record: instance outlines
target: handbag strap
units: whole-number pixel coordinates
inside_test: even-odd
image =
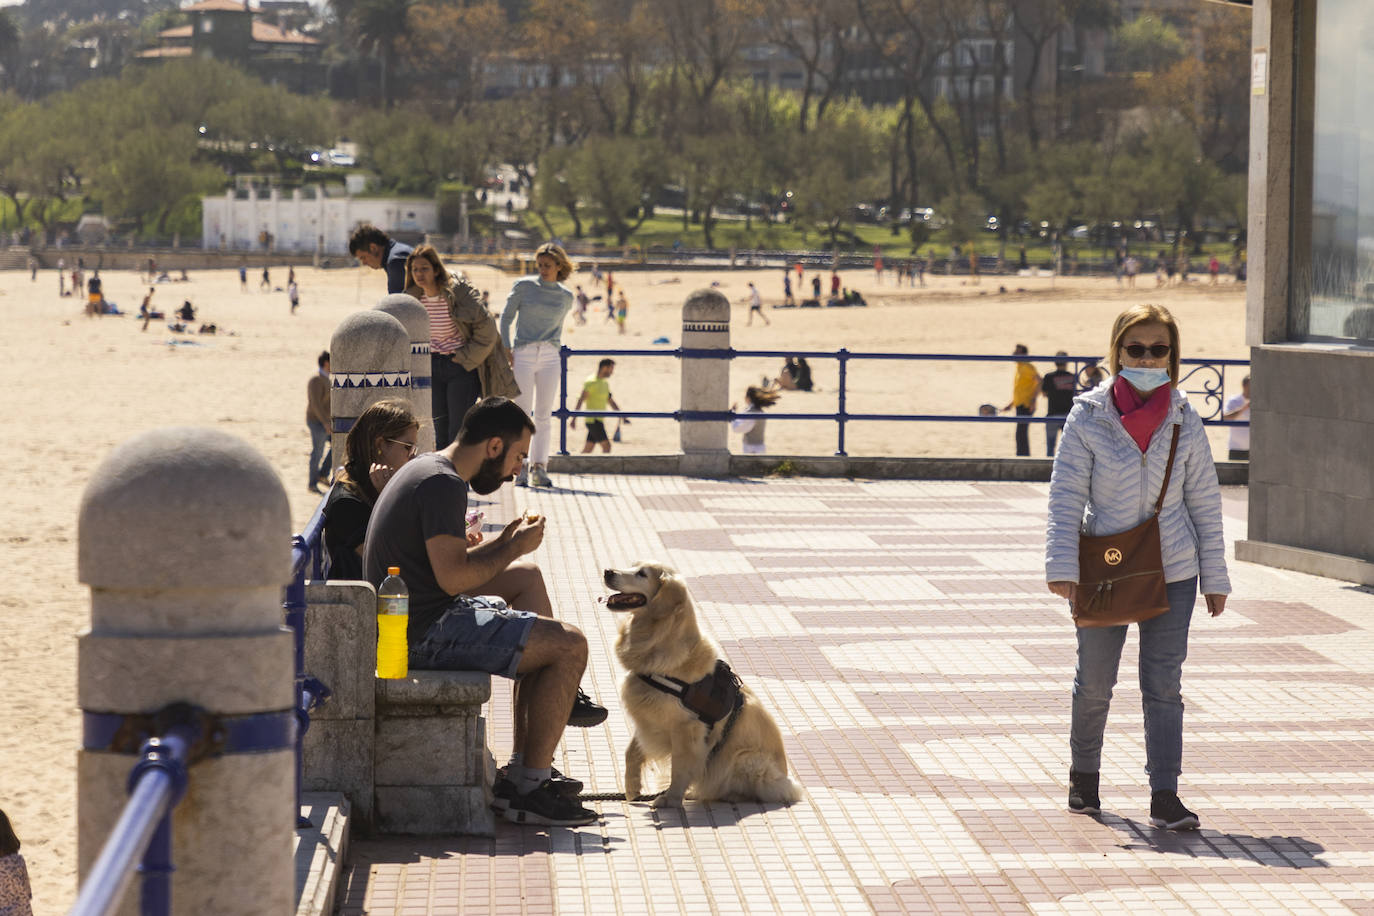
[[[1154,509],[1154,515],[1158,515],[1161,510],[1169,482],[1178,444],[1180,433],[1180,424],[1174,423],[1170,452],[1160,493]]]

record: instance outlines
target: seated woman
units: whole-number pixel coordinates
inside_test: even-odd
[[[418,422],[407,399],[389,398],[375,403],[363,411],[348,434],[345,445],[346,456],[328,496],[325,508],[324,542],[330,558],[329,579],[363,579],[362,550],[371,513],[380,492],[397,470],[414,456],[419,429]]]
[[[814,388],[809,365],[804,357],[787,357],[781,372],[774,382],[774,387],[781,390],[791,390],[810,391]]]

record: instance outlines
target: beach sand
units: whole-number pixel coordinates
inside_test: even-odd
[[[154,305],[170,314],[186,298],[223,333],[206,337],[173,335],[161,321],[143,331],[134,316],[87,319],[77,298],[58,298],[56,271],[0,273],[0,312],[5,318],[0,353],[10,391],[0,458],[12,471],[10,497],[0,510],[0,558],[12,581],[43,585],[36,593],[1,597],[6,625],[0,633],[5,704],[0,705],[0,805],[12,818],[30,868],[37,914],[63,913],[75,896],[76,866],[75,754],[80,733],[75,698],[76,634],[88,622],[88,589],[76,581],[76,520],[80,498],[94,468],[115,445],[142,431],[168,425],[210,426],[240,436],[262,452],[283,477],[297,531],[320,499],[304,487],[310,439],[304,421],[306,383],[339,320],[354,310],[371,307],[385,291],[383,274],[362,269],[297,270],[302,306],[290,315],[284,267],[271,272],[279,291],[260,292],[256,273],[241,293],[236,270],[191,271],[190,282],[157,284]],[[1133,302],[1166,304],[1181,322],[1185,357],[1245,358],[1243,286],[1198,284],[1156,291],[1149,277],[1135,290],[1120,289],[1113,279],[984,278],[975,288],[964,278],[932,277],[923,291],[877,284],[871,271],[842,274],[844,283],[864,291],[869,308],[773,310],[782,295],[781,271],[619,272],[630,303],[625,336],[604,320],[604,302],[593,303],[587,326],[569,325],[563,341],[573,348],[671,349],[680,339],[681,304],[689,293],[716,281],[733,304],[732,344],[739,349],[1004,354],[1022,342],[1035,354],[1101,355],[1115,314]],[[853,361],[849,368],[848,411],[880,413],[974,413],[982,402],[1003,406],[1010,400],[1011,364]],[[1013,426],[962,423],[855,423],[848,430],[847,452],[857,455],[1010,456]],[[610,386],[623,410],[673,410],[677,405],[680,366],[671,358],[622,357]],[[836,425],[830,422],[796,421],[768,424],[769,453],[828,455],[836,450]],[[658,455],[678,451],[677,429],[671,421],[641,419],[624,428],[616,451]],[[816,393],[786,393],[774,412],[833,412],[836,407],[836,362],[812,359]],[[104,272],[106,296],[133,313],[148,288],[133,271]],[[737,359],[732,366],[731,392],[742,401],[745,386],[777,374],[781,359]],[[514,277],[476,266],[467,273],[500,306]],[[773,325],[747,327],[747,282],[759,285]],[[570,365],[570,402],[598,358],[578,356]],[[1225,457],[1225,431],[1212,431],[1215,454]],[[1043,455],[1043,429],[1032,428],[1032,452]],[[571,279],[596,294],[588,272]],[[581,450],[581,429],[569,435],[570,451]]]

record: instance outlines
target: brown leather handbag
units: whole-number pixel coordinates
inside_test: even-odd
[[[1161,541],[1158,519],[1169,482],[1180,435],[1180,425],[1174,424],[1170,452],[1160,493],[1152,515],[1139,525],[1117,534],[1097,536],[1080,535],[1079,547],[1080,571],[1075,600],[1071,608],[1074,620],[1078,627],[1104,627],[1137,623],[1164,614],[1169,608],[1162,558]]]

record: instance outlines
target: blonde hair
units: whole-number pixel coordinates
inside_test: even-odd
[[[546,255],[550,257],[556,262],[558,270],[556,276],[559,281],[565,280],[573,274],[574,268],[572,263],[564,249],[558,244],[550,242],[540,246],[535,252],[536,259],[541,255]]]
[[[412,273],[412,264],[418,257],[423,257],[430,261],[434,269],[436,282],[440,290],[444,290],[450,285],[451,279],[437,251],[432,245],[423,244],[416,247],[406,259],[404,284],[407,289],[416,285]]]
[[[1169,360],[1169,373],[1172,384],[1178,384],[1180,355],[1179,330],[1177,324],[1171,313],[1163,306],[1151,304],[1140,304],[1131,307],[1119,314],[1114,322],[1108,359],[1110,371],[1114,377],[1120,373],[1120,355],[1125,335],[1132,329],[1145,324],[1161,324],[1168,333],[1170,347]]]

